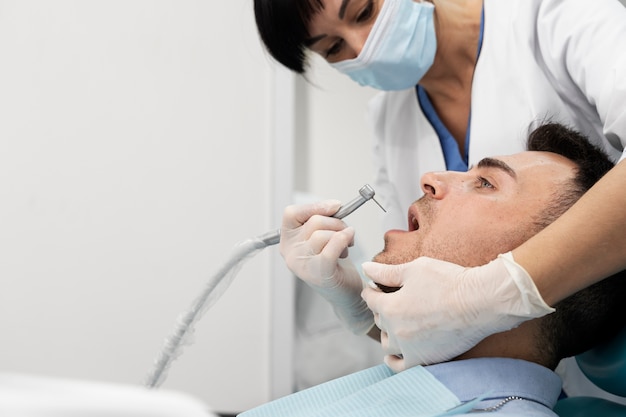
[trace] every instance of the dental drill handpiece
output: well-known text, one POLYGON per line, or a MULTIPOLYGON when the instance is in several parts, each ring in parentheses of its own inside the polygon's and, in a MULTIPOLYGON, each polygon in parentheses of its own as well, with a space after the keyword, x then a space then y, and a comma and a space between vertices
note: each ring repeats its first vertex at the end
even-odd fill
MULTIPOLYGON (((359 196, 358 196, 346 204, 341 206, 337 212, 331 217, 342 219, 353 212, 367 201, 371 199, 384 211, 387 211, 374 199, 375 191, 368 183, 359 189, 359 196)), ((279 243, 280 239, 280 228, 275 231, 269 232, 263 235, 259 236, 259 239, 264 242, 268 246, 279 243)))

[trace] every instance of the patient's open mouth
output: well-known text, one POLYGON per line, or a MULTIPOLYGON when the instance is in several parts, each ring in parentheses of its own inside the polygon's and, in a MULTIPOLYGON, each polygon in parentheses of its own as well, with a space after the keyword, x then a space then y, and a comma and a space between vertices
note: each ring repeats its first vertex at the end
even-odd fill
POLYGON ((420 226, 419 221, 418 219, 419 215, 418 209, 415 204, 409 208, 408 213, 408 231, 410 232, 419 230, 420 226))
POLYGON ((408 218, 408 227, 409 231, 414 231, 419 230, 420 227, 418 219, 415 211, 411 210, 409 213, 408 218))

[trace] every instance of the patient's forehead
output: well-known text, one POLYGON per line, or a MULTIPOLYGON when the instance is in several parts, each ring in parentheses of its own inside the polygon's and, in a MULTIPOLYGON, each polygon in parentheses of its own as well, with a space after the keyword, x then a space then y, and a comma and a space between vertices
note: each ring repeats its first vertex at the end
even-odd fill
POLYGON ((514 170, 519 181, 527 182, 530 181, 539 184, 559 183, 561 181, 573 177, 577 165, 569 159, 556 153, 540 151, 524 151, 517 154, 495 157, 507 164, 514 170))

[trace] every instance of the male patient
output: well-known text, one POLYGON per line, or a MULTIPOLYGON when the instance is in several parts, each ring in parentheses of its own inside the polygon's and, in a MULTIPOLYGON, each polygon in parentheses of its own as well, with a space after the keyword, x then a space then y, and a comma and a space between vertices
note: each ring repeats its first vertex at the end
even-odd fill
MULTIPOLYGON (((452 361, 423 367, 418 366, 396 374, 383 364, 300 392, 246 412, 241 416, 341 416, 382 415, 386 416, 431 415, 453 408, 460 414, 472 410, 472 415, 496 411, 502 416, 556 416, 551 410, 561 392, 561 380, 553 371, 560 360, 586 351, 595 344, 616 334, 626 321, 626 276, 618 274, 572 296, 557 305, 555 313, 525 322, 515 329, 488 337, 473 348, 452 361)), ((443 172, 425 174, 422 179, 423 196, 408 209, 408 231, 391 230, 385 233, 385 249, 375 257, 375 261, 390 264, 405 263, 423 255, 469 266, 484 264, 498 255, 514 248, 544 228, 563 213, 613 165, 605 154, 593 146, 581 135, 561 125, 549 123, 536 129, 529 137, 527 151, 518 154, 484 159, 467 172, 443 172)), ((336 233, 350 233, 330 225, 325 237, 327 241, 336 233)), ((304 217, 297 207, 285 211, 285 216, 304 217)), ((343 281, 358 279, 353 275, 344 274, 343 281)))

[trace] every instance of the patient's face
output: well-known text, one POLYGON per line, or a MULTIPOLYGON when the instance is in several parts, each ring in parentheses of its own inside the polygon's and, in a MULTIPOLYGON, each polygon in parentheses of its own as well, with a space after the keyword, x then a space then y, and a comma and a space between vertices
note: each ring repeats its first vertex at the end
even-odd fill
POLYGON ((392 264, 404 263, 421 256, 427 256, 467 266, 481 265, 493 259, 499 254, 513 249, 543 228, 535 224, 543 210, 552 204, 555 192, 564 188, 563 183, 574 176, 575 164, 560 155, 544 152, 524 152, 514 155, 484 159, 467 172, 447 172, 428 173, 422 177, 421 185, 425 195, 410 206, 408 213, 408 231, 390 230, 385 235, 385 249, 373 259, 378 262, 392 264))

